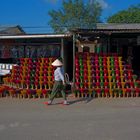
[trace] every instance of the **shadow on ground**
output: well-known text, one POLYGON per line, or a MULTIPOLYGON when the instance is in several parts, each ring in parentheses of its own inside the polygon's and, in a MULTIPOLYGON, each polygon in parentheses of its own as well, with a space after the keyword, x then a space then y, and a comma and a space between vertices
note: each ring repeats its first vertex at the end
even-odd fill
POLYGON ((87 97, 89 98, 82 98, 71 101, 69 101, 70 105, 80 102, 83 102, 83 100, 86 104, 93 100, 95 98, 91 98, 87 97))

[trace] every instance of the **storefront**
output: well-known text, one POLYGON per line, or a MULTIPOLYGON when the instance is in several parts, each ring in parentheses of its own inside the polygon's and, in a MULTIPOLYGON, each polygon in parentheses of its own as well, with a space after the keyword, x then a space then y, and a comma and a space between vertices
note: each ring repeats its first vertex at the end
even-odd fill
POLYGON ((51 57, 60 57, 60 56, 64 58, 65 67, 65 71, 70 75, 70 79, 72 80, 74 75, 74 63, 75 52, 90 52, 100 54, 106 53, 107 54, 112 53, 116 53, 123 57, 124 62, 131 64, 133 68, 135 73, 139 75, 140 63, 136 60, 140 60, 139 56, 140 34, 140 24, 97 24, 96 29, 75 29, 71 30, 69 34, 46 34, 42 35, 36 34, 31 35, 26 33, 18 27, 18 32, 16 31, 15 35, 8 35, 0 35, 0 59, 1 63, 18 63, 18 58, 26 57, 30 58, 51 57))
POLYGON ((107 54, 111 54, 115 53, 118 55, 123 57, 123 61, 131 65, 134 71, 134 73, 139 75, 140 71, 140 64, 138 60, 140 59, 139 51, 140 51, 140 28, 140 24, 137 24, 137 29, 134 27, 135 25, 129 27, 128 24, 124 24, 123 28, 120 27, 120 28, 113 26, 113 29, 109 28, 109 26, 103 28, 97 26, 97 29, 81 29, 73 30, 76 36, 76 50, 79 52, 83 52, 88 51, 94 53, 100 54, 101 55, 106 53, 107 54))
POLYGON ((72 79, 73 74, 72 76, 71 71, 73 71, 73 51, 72 36, 69 34, 57 34, 33 35, 29 35, 25 34, 27 35, 1 35, 0 38, 0 58, 1 68, 4 69, 8 69, 7 64, 19 64, 19 58, 30 58, 34 59, 41 58, 46 58, 53 57, 55 58, 62 57, 64 61, 64 66, 65 72, 69 74, 71 79, 72 79), (69 63, 69 68, 67 68, 67 67, 69 63))
POLYGON ((133 85, 138 85, 135 74, 139 76, 140 71, 139 66, 140 66, 139 59, 139 44, 140 28, 137 29, 133 28, 104 28, 100 28, 99 29, 97 25, 97 29, 76 29, 72 30, 67 34, 55 34, 33 35, 28 35, 0 36, 1 54, 1 62, 6 63, 2 60, 7 60, 8 63, 18 63, 19 58, 30 58, 34 59, 38 58, 61 57, 63 58, 64 68, 66 73, 68 73, 70 77, 70 81, 74 81, 73 82, 76 88, 77 85, 76 91, 85 96, 89 93, 93 96, 95 92, 96 95, 109 96, 107 95, 114 97, 114 93, 120 96, 127 96, 124 95, 127 90, 129 94, 132 89, 134 91, 140 93, 139 87, 133 85), (127 87, 127 82, 129 82, 132 81, 131 86, 130 83, 127 87), (128 89, 131 87, 130 91, 128 89))

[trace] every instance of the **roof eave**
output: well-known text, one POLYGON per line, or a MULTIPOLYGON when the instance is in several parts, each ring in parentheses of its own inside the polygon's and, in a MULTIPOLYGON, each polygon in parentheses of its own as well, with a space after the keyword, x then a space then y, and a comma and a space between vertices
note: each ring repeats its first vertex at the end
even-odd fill
POLYGON ((38 34, 40 35, 36 34, 38 35, 32 34, 34 35, 28 34, 29 35, 25 34, 27 35, 0 35, 0 39, 26 39, 41 38, 67 38, 71 37, 71 34, 38 34))

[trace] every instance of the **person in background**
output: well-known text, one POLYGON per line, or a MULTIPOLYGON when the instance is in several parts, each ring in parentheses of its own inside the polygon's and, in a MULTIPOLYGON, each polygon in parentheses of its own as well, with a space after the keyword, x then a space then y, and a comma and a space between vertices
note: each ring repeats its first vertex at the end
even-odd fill
POLYGON ((61 92, 62 95, 64 100, 63 104, 66 105, 70 104, 68 103, 66 98, 66 94, 64 90, 65 86, 64 74, 64 70, 62 66, 63 66, 63 63, 58 59, 56 59, 52 64, 56 69, 55 68, 54 75, 54 81, 55 79, 53 87, 51 94, 49 98, 49 101, 44 104, 51 105, 53 100, 58 92, 61 92))

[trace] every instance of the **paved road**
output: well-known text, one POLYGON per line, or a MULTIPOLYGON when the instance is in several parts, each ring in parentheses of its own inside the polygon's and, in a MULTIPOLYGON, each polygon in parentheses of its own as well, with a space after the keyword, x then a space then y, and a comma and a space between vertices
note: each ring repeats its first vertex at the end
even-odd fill
POLYGON ((140 140, 140 98, 116 99, 99 99, 77 100, 79 99, 73 100, 71 98, 71 105, 67 106, 64 106, 58 103, 62 101, 59 99, 55 99, 54 105, 50 106, 46 106, 42 103, 46 100, 42 99, 10 99, 0 98, 0 140, 140 140))

